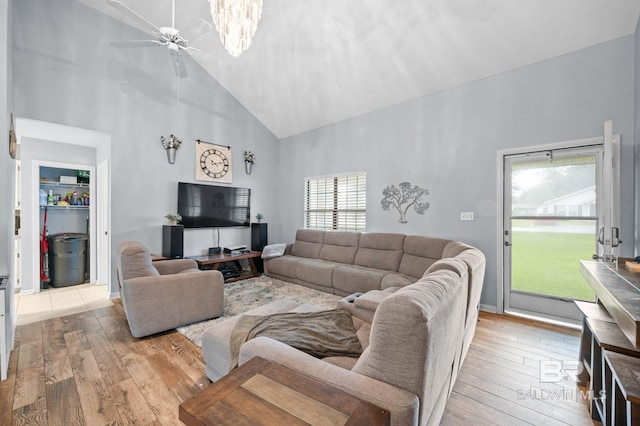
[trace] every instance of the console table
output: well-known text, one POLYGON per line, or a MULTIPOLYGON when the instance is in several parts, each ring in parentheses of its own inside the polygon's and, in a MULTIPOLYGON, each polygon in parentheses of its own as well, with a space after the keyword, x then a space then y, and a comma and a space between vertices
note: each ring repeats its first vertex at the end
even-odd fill
POLYGON ((225 263, 233 263, 240 272, 240 275, 231 277, 225 276, 225 282, 230 282, 254 277, 258 277, 260 274, 256 266, 255 259, 260 259, 262 252, 252 251, 247 253, 235 254, 223 253, 211 255, 189 256, 185 258, 194 260, 197 264, 199 269, 204 270, 220 270, 224 273, 220 268, 225 263), (239 261, 243 259, 249 260, 250 271, 243 271, 239 261))
POLYGON ((601 421, 604 426, 622 424, 633 425, 640 424, 640 306, 637 302, 640 298, 640 273, 628 271, 622 258, 620 264, 581 261, 581 273, 596 295, 597 303, 576 302, 584 317, 579 361, 584 366, 578 377, 579 383, 589 385, 590 412, 593 419, 601 421))
POLYGON ((199 394, 179 405, 179 419, 188 426, 255 424, 264 425, 287 425, 291 424, 318 425, 390 425, 390 413, 368 402, 290 369, 259 357, 255 357, 219 380, 210 385, 199 394))

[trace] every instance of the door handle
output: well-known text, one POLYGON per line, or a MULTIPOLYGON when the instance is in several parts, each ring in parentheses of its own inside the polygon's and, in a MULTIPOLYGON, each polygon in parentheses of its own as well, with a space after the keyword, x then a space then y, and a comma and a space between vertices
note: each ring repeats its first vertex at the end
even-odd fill
POLYGON ((619 235, 619 228, 615 227, 612 227, 612 247, 618 247, 622 242, 619 235))
POLYGON ((508 247, 511 246, 511 243, 507 241, 506 242, 505 240, 504 245, 508 247))

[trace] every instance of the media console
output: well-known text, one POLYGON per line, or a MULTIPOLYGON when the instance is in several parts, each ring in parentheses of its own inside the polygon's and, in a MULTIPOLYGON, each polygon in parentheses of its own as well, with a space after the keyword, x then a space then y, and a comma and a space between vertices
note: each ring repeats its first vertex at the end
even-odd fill
POLYGON ((236 254, 222 253, 209 255, 189 256, 186 258, 194 260, 197 264, 199 269, 204 270, 219 270, 223 275, 226 283, 238 280, 256 277, 260 275, 255 263, 255 259, 260 259, 262 253, 257 251, 252 251, 247 253, 236 254), (246 259, 250 267, 250 271, 244 271, 240 262, 241 259, 246 259))

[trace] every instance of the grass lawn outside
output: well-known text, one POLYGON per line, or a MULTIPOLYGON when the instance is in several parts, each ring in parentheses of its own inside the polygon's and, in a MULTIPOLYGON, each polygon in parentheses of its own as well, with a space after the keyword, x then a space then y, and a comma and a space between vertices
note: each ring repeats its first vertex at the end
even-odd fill
POLYGON ((571 231, 571 223, 563 224, 555 231, 550 231, 548 227, 538 232, 521 230, 531 225, 522 221, 514 221, 512 237, 512 289, 514 290, 588 301, 595 301, 595 295, 580 273, 580 260, 591 260, 594 250, 594 233, 579 233, 571 231))

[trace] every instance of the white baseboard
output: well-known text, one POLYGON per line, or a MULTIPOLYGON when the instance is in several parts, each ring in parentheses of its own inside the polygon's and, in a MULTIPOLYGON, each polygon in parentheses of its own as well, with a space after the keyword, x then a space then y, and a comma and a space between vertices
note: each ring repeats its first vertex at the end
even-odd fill
POLYGON ((483 311, 496 314, 497 312, 497 307, 491 305, 481 304, 480 305, 480 310, 483 311))

